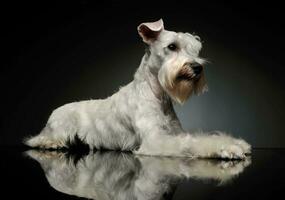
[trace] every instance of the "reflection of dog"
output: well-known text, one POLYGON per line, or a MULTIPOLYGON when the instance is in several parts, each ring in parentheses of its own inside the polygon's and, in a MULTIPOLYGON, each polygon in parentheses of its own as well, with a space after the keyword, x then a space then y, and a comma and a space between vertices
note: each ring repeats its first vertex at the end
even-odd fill
POLYGON ((26 153, 31 157, 39 162, 44 171, 49 184, 55 189, 59 191, 70 195, 74 195, 91 199, 124 199, 164 199, 165 194, 171 195, 176 185, 185 178, 190 178, 206 180, 210 179, 215 180, 222 184, 225 184, 234 177, 243 172, 244 168, 250 164, 250 158, 247 157, 245 160, 225 161, 201 159, 192 159, 163 157, 135 156, 131 154, 113 152, 115 151, 91 153, 77 161, 76 163, 72 162, 73 158, 69 159, 65 154, 54 151, 48 151, 44 152, 31 150, 26 153))
POLYGON ((92 148, 117 149, 131 151, 138 154, 199 157, 244 158, 246 153, 250 153, 250 145, 240 139, 235 139, 220 133, 209 135, 190 135, 183 130, 173 108, 172 100, 182 104, 193 93, 199 94, 206 90, 203 66, 203 60, 199 56, 201 45, 199 37, 188 33, 180 33, 164 30, 163 21, 160 20, 152 23, 142 23, 138 28, 139 35, 148 46, 147 52, 144 56, 132 82, 120 89, 117 93, 106 99, 85 101, 67 104, 55 110, 50 117, 46 126, 39 135, 26 140, 26 144, 32 147, 49 148, 58 148, 65 147, 68 141, 72 141, 77 137, 92 148))

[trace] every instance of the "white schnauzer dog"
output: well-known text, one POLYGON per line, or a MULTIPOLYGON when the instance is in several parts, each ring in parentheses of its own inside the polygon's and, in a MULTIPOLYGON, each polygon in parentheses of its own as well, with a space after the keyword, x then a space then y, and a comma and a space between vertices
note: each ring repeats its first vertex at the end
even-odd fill
POLYGON ((69 142, 73 142, 77 137, 91 148, 130 151, 136 154, 170 156, 237 159, 244 159, 251 150, 250 144, 241 139, 236 139, 220 132, 204 134, 191 134, 184 131, 175 113, 172 101, 183 104, 192 93, 199 94, 207 90, 204 74, 203 59, 198 56, 202 46, 198 36, 187 33, 169 31, 165 30, 162 19, 155 22, 143 23, 138 26, 138 32, 148 47, 139 67, 134 76, 134 80, 122 88, 116 93, 105 99, 76 102, 67 104, 53 111, 45 127, 39 135, 26 139, 25 144, 32 147, 55 149, 66 147, 69 142))

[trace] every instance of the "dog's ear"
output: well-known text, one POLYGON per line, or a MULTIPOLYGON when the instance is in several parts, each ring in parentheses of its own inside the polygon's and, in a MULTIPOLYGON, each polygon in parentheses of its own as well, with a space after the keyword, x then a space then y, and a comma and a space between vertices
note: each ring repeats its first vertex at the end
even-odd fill
POLYGON ((164 30, 164 26, 163 21, 161 18, 160 20, 153 22, 149 22, 140 24, 137 29, 139 34, 142 38, 145 43, 150 44, 156 40, 162 30, 164 30))

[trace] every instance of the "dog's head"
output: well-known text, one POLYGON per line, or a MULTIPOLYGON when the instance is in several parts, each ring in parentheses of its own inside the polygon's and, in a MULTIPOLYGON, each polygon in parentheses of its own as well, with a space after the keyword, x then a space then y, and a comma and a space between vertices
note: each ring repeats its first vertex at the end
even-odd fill
POLYGON ((162 87, 172 99, 181 104, 185 102, 192 93, 199 94, 207 90, 204 74, 203 59, 199 57, 199 53, 202 47, 199 37, 188 33, 174 32, 165 30, 162 19, 155 22, 143 23, 138 26, 138 32, 144 41, 148 46, 149 54, 149 66, 153 72, 157 72, 158 80, 162 87))

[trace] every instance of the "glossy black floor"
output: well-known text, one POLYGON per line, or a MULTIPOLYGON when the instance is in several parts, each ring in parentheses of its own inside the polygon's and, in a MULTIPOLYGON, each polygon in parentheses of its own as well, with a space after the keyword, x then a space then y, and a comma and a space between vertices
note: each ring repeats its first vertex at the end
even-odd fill
POLYGON ((271 199, 276 195, 282 196, 285 190, 285 149, 254 149, 251 157, 244 161, 198 160, 192 160, 177 158, 166 158, 135 156, 129 153, 109 152, 81 152, 73 153, 29 150, 19 148, 1 147, 1 195, 10 199, 58 199, 75 199, 84 198, 101 200, 103 199, 185 199, 271 199))

